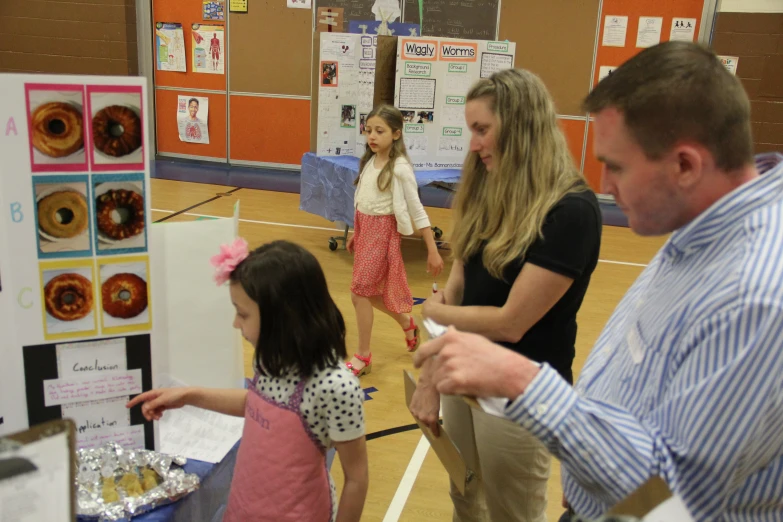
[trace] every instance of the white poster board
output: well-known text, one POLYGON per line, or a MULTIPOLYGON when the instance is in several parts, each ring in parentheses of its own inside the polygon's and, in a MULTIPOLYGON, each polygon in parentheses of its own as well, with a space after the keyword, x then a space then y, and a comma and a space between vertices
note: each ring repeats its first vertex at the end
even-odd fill
POLYGON ((28 426, 69 415, 77 419, 77 445, 117 439, 153 448, 154 428, 136 410, 129 416, 122 403, 140 388, 152 389, 154 368, 152 297, 158 280, 150 263, 147 237, 150 224, 148 142, 143 121, 148 114, 146 79, 129 77, 61 76, 0 74, 0 155, 4 158, 0 166, 0 314, 3 330, 0 343, 0 434, 23 430, 28 426), (76 387, 88 381, 90 386, 76 387))
POLYGON ((425 170, 460 168, 468 151, 469 135, 464 112, 467 92, 478 79, 488 77, 497 71, 514 67, 515 43, 441 38, 417 37, 406 38, 400 37, 398 41, 394 104, 401 110, 405 122, 403 134, 408 152, 415 168, 425 170))
POLYGON ((318 105, 317 154, 323 156, 359 156, 363 154, 366 141, 363 131, 367 114, 373 109, 377 36, 371 35, 321 32, 320 38, 319 91, 318 105))

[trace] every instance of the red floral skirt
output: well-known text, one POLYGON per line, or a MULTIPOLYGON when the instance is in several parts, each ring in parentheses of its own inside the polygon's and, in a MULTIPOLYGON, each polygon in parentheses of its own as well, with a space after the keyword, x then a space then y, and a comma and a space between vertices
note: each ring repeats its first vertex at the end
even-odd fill
POLYGON ((354 260, 351 292, 362 297, 382 296, 384 304, 388 310, 397 313, 408 313, 412 310, 413 300, 408 284, 401 249, 401 236, 397 229, 397 223, 395 215, 373 216, 363 214, 356 210, 354 222, 354 260))

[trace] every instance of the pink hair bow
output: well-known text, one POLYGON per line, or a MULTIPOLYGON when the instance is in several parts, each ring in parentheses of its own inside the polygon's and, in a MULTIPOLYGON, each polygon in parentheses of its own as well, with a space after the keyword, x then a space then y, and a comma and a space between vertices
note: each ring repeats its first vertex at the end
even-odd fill
POLYGON ((210 263, 216 268, 214 278, 219 287, 229 280, 231 274, 241 262, 249 256, 248 244, 243 238, 238 237, 230 245, 221 245, 221 252, 210 259, 210 263))

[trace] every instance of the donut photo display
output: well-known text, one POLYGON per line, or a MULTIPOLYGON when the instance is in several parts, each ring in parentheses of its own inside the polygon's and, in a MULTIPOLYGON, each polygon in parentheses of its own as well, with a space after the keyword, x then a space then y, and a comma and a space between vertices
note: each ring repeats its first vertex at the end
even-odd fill
POLYGON ((143 169, 143 133, 142 98, 140 89, 128 87, 116 87, 106 92, 107 87, 87 86, 90 111, 90 124, 89 129, 92 147, 92 156, 93 170, 113 170, 119 168, 143 169))
POLYGON ((37 238, 40 258, 70 257, 91 255, 90 220, 90 207, 88 203, 88 178, 84 176, 72 176, 69 180, 61 177, 33 177, 36 208, 37 238))
POLYGON ((85 146, 86 132, 84 119, 85 107, 85 98, 83 86, 26 84, 26 94, 31 163, 33 172, 50 171, 74 171, 87 169, 87 159, 85 146))
POLYGON ((102 330, 109 334, 113 330, 126 331, 131 326, 136 326, 140 329, 148 328, 150 324, 149 297, 150 293, 147 282, 148 266, 146 259, 137 261, 101 264, 99 271, 101 284, 100 292, 102 315, 102 330))
POLYGON ((113 254, 124 252, 141 252, 146 250, 146 228, 144 186, 143 178, 131 179, 127 176, 93 176, 97 249, 98 253, 113 254))
POLYGON ((78 266, 70 268, 54 267, 50 269, 42 266, 43 300, 45 312, 44 323, 47 336, 61 336, 85 334, 96 330, 95 301, 95 291, 93 283, 93 272, 91 266, 78 266))

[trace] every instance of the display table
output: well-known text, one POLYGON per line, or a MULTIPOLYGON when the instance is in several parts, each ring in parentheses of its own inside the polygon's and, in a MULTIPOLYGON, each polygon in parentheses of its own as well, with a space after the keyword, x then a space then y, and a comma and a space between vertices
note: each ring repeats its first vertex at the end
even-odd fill
MULTIPOLYGON (((300 210, 321 216, 331 221, 344 223, 346 227, 346 236, 348 227, 352 227, 354 219, 354 181, 359 173, 359 158, 348 156, 318 156, 313 153, 305 153, 302 159, 300 195, 300 210)), ((442 169, 438 170, 419 170, 414 172, 419 187, 437 182, 448 183, 458 183, 461 173, 460 169, 442 169)), ((345 237, 331 237, 330 248, 336 250, 338 241, 344 241, 345 237)), ((439 235, 437 227, 433 227, 438 239, 439 235)))

